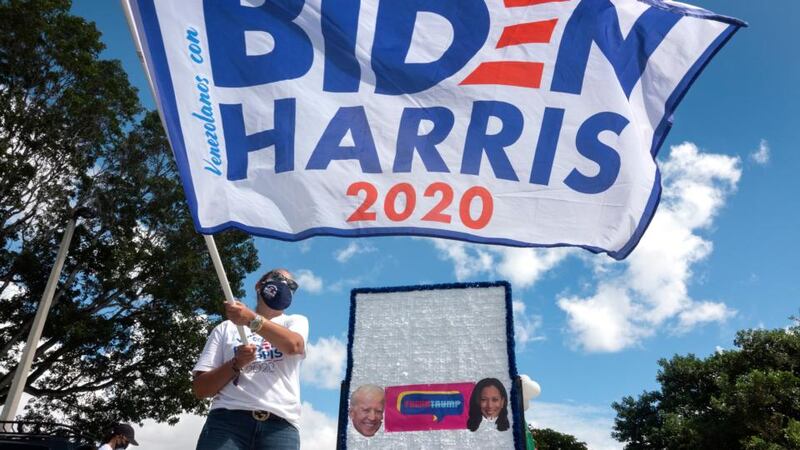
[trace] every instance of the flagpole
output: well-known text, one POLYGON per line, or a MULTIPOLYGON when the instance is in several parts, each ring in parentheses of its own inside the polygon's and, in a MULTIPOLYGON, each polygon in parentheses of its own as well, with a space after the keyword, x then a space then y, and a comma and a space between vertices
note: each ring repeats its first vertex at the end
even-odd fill
MULTIPOLYGON (((120 2, 126 17, 136 48, 136 50, 145 73, 151 92, 157 104, 159 100, 144 57, 142 46, 132 14, 128 0, 121 0, 120 2)), ((204 238, 227 302, 231 303, 237 301, 233 296, 227 277, 212 235, 203 235, 204 238)), ((237 326, 240 338, 245 345, 248 342, 246 334, 243 326, 237 326)), ((157 110, 162 122, 162 127, 166 130, 166 123, 161 113, 161 109, 157 107, 157 110)))
MULTIPOLYGON (((234 297, 231 289, 220 257, 213 237, 212 235, 203 235, 207 247, 225 296, 226 302, 231 303, 238 301, 234 297)), ((242 343, 247 344, 248 340, 243 326, 239 325, 237 327, 242 343)))
POLYGON ((60 244, 56 260, 50 274, 36 313, 22 356, 15 372, 12 384, 7 395, 0 420, 5 421, 13 421, 15 417, 33 360, 52 302, 55 292, 76 226, 77 219, 84 209, 73 211, 69 220, 60 244))

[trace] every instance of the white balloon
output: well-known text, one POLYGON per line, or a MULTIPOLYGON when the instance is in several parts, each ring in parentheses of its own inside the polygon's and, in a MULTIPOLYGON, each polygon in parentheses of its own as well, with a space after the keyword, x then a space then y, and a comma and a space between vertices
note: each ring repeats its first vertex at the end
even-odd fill
POLYGON ((530 404, 530 400, 537 397, 541 394, 541 386, 537 382, 533 380, 528 376, 524 374, 520 376, 522 384, 522 390, 523 404, 524 410, 529 409, 530 404))

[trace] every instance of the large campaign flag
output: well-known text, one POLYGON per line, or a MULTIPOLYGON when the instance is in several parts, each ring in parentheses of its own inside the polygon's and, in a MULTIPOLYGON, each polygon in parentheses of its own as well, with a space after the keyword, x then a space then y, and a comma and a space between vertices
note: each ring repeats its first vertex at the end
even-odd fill
POLYGON ((410 234, 516 246, 578 246, 622 259, 636 246, 654 213, 660 197, 660 176, 654 159, 670 128, 673 112, 704 66, 744 23, 681 3, 658 0, 124 0, 179 167, 196 228, 205 235, 233 227, 258 235, 294 241, 316 235, 359 236, 410 234))

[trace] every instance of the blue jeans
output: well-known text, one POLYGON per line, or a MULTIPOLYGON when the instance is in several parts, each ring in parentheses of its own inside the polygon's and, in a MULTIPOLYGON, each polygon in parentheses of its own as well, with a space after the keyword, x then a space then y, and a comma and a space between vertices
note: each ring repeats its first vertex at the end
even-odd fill
POLYGON ((296 428, 284 420, 275 420, 259 421, 255 419, 250 411, 219 409, 215 409, 210 411, 197 443, 196 450, 299 450, 300 446, 299 432, 296 428))

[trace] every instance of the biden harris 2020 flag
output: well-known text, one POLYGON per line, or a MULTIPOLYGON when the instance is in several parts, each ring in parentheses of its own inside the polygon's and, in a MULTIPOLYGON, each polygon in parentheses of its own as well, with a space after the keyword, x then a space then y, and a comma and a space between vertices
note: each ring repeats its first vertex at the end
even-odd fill
POLYGON ((207 234, 233 227, 258 235, 294 241, 316 235, 361 236, 412 234, 518 246, 578 246, 622 259, 635 247, 656 209, 660 193, 659 173, 654 159, 670 127, 672 113, 702 69, 743 23, 682 3, 651 0, 124 0, 172 144, 197 230, 207 234))

